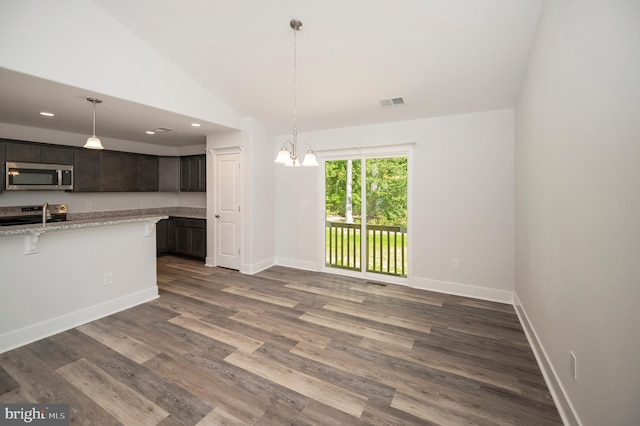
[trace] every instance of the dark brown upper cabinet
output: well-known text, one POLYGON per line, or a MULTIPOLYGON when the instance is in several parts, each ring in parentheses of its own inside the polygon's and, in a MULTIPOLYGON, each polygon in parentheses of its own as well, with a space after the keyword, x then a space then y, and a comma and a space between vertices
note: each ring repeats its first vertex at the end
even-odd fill
POLYGON ((180 157, 158 157, 158 176, 159 174, 158 190, 167 192, 172 191, 176 192, 180 190, 180 157))
POLYGON ((100 151, 81 148, 74 149, 74 192, 100 192, 100 151))
POLYGON ((0 139, 0 192, 3 192, 5 188, 5 167, 4 169, 5 163, 5 144, 4 140, 0 139))
POLYGON ((99 187, 101 192, 122 192, 124 189, 124 166, 123 155, 121 152, 103 151, 100 154, 100 159, 99 163, 100 167, 100 183, 99 187))
MULTIPOLYGON (((206 154, 180 157, 170 157, 102 150, 96 150, 0 138, 0 165, 4 166, 6 161, 57 164, 68 164, 74 166, 74 192, 148 192, 167 191, 206 192, 206 154)), ((4 174, 0 179, 0 193, 4 188, 4 174)))
POLYGON ((187 192, 206 192, 206 155, 201 155, 180 157, 180 191, 187 192))
POLYGON ((158 192, 158 157, 147 155, 124 153, 124 192, 158 192))
POLYGON ((122 192, 124 188, 124 171, 123 154, 119 152, 107 151, 102 151, 80 148, 76 148, 74 154, 74 192, 122 192))
POLYGON ((15 141, 7 141, 5 149, 6 151, 6 161, 15 162, 23 162, 72 165, 74 160, 73 155, 73 148, 69 147, 36 143, 15 141))

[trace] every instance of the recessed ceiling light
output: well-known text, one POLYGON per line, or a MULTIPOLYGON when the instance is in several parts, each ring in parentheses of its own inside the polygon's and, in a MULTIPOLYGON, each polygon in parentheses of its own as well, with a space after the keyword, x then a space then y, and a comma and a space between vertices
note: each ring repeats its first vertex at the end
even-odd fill
POLYGON ((40 115, 46 116, 48 117, 52 117, 56 115, 54 113, 46 112, 40 112, 40 115))
POLYGON ((202 125, 198 123, 191 123, 191 126, 195 127, 199 127, 202 125))
POLYGON ((154 135, 156 133, 153 131, 145 131, 145 133, 150 135, 154 135))

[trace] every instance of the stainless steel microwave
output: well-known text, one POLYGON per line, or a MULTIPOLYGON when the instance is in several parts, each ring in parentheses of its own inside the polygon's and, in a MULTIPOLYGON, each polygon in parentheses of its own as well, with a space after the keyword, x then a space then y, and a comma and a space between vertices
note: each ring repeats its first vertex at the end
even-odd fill
POLYGON ((6 162, 6 190, 73 190, 73 166, 69 165, 49 164, 14 162, 6 162))

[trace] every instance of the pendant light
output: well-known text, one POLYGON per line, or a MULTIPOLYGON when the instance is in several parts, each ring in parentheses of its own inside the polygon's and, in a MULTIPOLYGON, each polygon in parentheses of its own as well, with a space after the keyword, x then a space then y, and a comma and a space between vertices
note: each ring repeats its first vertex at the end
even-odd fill
POLYGON ((102 146, 100 139, 96 135, 95 125, 96 109, 96 104, 103 102, 99 99, 90 97, 86 99, 93 104, 93 132, 91 137, 89 137, 83 147, 90 149, 104 149, 103 144, 102 146))
POLYGON ((292 19, 289 24, 294 32, 294 55, 293 78, 294 97, 293 124, 293 137, 291 141, 286 141, 278 153, 274 162, 290 167, 312 167, 319 166, 315 152, 310 149, 307 152, 302 163, 299 162, 297 151, 297 138, 298 134, 297 129, 297 32, 301 30, 303 26, 301 21, 296 19, 292 19), (290 152, 288 146, 291 150, 290 152))

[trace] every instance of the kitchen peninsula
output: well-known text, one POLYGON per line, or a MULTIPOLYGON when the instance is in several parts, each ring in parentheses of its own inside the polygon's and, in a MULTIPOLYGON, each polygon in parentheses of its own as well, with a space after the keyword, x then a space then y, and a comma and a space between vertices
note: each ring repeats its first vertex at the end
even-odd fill
POLYGON ((34 225, 9 226, 0 228, 0 346, 0 353, 53 334, 131 307, 158 297, 156 274, 156 223, 172 214, 198 218, 204 216, 204 209, 193 209, 177 213, 178 208, 168 208, 69 215, 68 221, 34 225))

